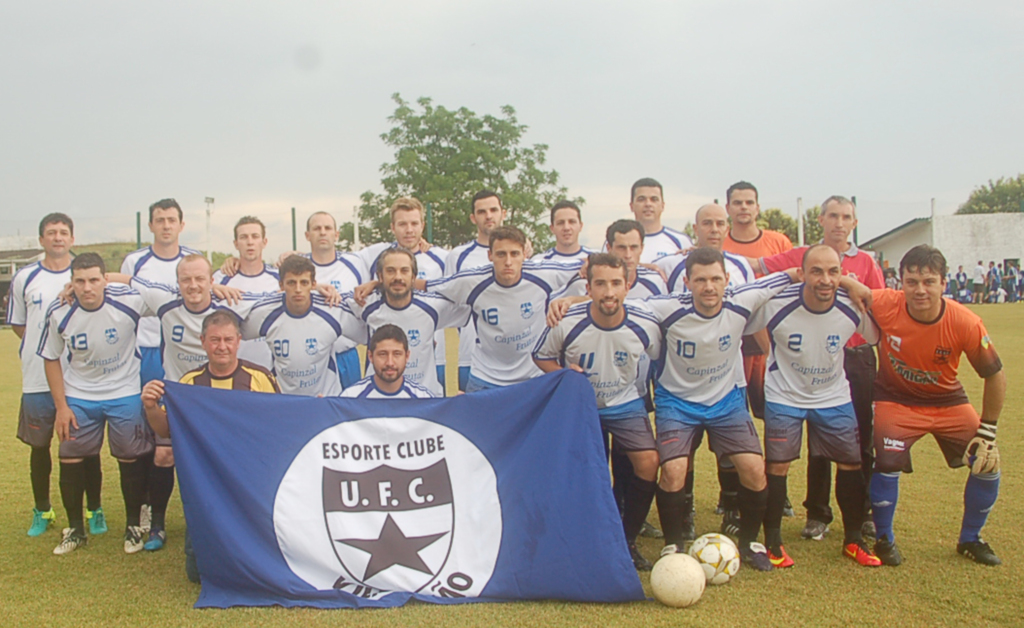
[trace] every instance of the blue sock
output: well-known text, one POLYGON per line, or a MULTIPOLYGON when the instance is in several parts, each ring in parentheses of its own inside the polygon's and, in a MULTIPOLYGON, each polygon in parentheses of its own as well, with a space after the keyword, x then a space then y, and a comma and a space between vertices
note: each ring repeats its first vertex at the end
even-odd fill
POLYGON ((870 484, 870 495, 872 506, 872 513, 878 539, 885 539, 890 543, 894 542, 893 523, 896 506, 898 498, 900 473, 885 473, 875 472, 872 476, 870 484))
POLYGON ((965 487, 964 498, 964 512, 959 540, 960 543, 980 540, 980 532, 986 521, 989 513, 997 500, 1000 482, 1000 474, 996 472, 991 474, 969 474, 965 487))

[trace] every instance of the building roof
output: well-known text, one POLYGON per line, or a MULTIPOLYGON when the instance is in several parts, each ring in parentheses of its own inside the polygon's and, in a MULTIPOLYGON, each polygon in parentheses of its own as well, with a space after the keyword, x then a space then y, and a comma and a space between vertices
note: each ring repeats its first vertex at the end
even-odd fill
POLYGON ((919 217, 902 224, 860 245, 860 248, 865 249, 869 249, 877 245, 886 239, 917 224, 931 221, 931 217, 919 217))
POLYGON ((0 260, 9 262, 12 261, 32 261, 40 255, 44 253, 44 249, 36 248, 34 249, 25 249, 0 251, 0 260))

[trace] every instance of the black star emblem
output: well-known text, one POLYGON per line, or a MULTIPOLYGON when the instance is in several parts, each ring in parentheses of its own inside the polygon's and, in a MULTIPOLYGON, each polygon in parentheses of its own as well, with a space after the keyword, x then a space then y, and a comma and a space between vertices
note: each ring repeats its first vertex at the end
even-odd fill
POLYGON ((334 539, 337 542, 352 546, 369 553, 371 557, 362 580, 365 581, 391 566, 399 565, 428 574, 432 573, 420 557, 419 552, 446 534, 442 533, 418 537, 406 537, 389 514, 387 517, 378 539, 334 539))

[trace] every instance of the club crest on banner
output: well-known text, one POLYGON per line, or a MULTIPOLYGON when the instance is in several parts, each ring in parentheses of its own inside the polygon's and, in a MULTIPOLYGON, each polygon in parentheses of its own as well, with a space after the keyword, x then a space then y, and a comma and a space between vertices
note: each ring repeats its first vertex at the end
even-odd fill
POLYGON ((442 597, 478 597, 492 576, 501 541, 502 519, 495 473, 485 456, 459 432, 427 420, 412 418, 370 418, 338 424, 313 437, 296 456, 278 488, 274 506, 274 526, 279 546, 291 570, 315 589, 343 591, 375 600, 392 592, 411 592, 442 597))

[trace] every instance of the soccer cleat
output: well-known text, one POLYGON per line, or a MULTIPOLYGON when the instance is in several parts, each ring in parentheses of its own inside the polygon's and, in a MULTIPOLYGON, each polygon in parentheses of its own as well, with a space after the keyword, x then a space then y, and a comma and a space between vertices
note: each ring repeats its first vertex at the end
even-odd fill
POLYGON ((791 503, 788 497, 787 497, 784 504, 783 513, 783 517, 794 517, 795 513, 791 503))
POLYGON ((772 571, 774 567, 765 546, 756 542, 752 542, 739 549, 740 558, 742 563, 758 571, 772 571))
POLYGON ((714 515, 725 515, 725 509, 722 500, 721 496, 714 510, 714 515))
POLYGON ((801 532, 801 537, 804 539, 819 541, 823 539, 828 534, 829 530, 828 524, 823 522, 811 519, 808 519, 805 526, 801 532))
POLYGON ((768 557, 771 563, 774 568, 788 568, 794 566, 794 562, 788 554, 783 546, 779 545, 776 552, 775 548, 768 548, 767 551, 768 557))
POLYGON ((152 507, 148 504, 142 504, 140 511, 140 522, 139 527, 143 529, 147 534, 151 527, 152 513, 152 507))
POLYGON ((88 539, 82 531, 75 528, 65 528, 62 532, 63 537, 61 543, 52 551, 56 555, 66 555, 87 544, 88 539))
POLYGON ((27 532, 27 536, 34 537, 42 535, 56 520, 56 515, 52 508, 44 513, 33 507, 33 520, 31 525, 27 532))
POLYGON ((720 529, 721 533, 731 537, 738 537, 740 529, 740 516, 739 511, 734 510, 725 512, 720 529))
POLYGON ((862 524, 861 528, 861 532, 862 536, 866 539, 875 539, 877 536, 877 531, 873 520, 869 519, 862 524))
POLYGON ((642 555, 634 543, 630 543, 629 546, 629 551, 635 567, 638 571, 651 571, 654 565, 642 555))
POLYGON ((89 533, 93 535, 99 535, 107 532, 108 528, 102 507, 98 507, 95 511, 86 510, 86 518, 88 522, 89 529, 89 533))
POLYGON ((150 529, 148 540, 144 543, 144 549, 147 551, 158 551, 164 547, 166 540, 166 532, 162 529, 150 529))
POLYGON ((901 554, 896 546, 895 541, 890 542, 883 538, 879 538, 876 542, 873 549, 874 553, 883 565, 890 566, 899 566, 903 560, 901 554))
POLYGON ((126 526, 124 538, 124 551, 128 554, 133 554, 142 551, 144 548, 143 536, 146 534, 141 526, 126 526))
POLYGON ((678 545, 676 544, 668 544, 661 549, 660 556, 662 557, 673 554, 678 553, 682 553, 678 545))
POLYGON ((958 543, 957 548, 958 553, 980 564, 991 566, 1001 565, 1001 561, 987 543, 979 539, 978 541, 958 543))
POLYGON ((640 531, 640 536, 647 538, 663 538, 664 536, 663 532, 649 523, 645 521, 640 531))
POLYGON ((843 549, 843 554, 852 559, 862 566, 875 567, 883 565, 881 559, 869 550, 865 543, 863 541, 846 544, 843 549))

